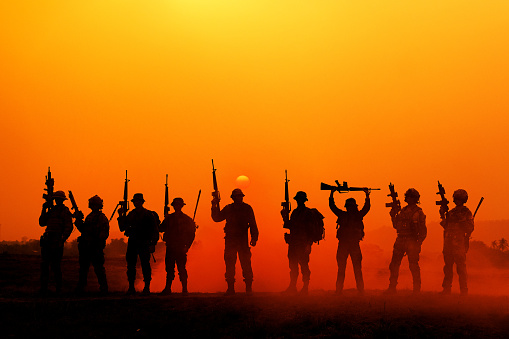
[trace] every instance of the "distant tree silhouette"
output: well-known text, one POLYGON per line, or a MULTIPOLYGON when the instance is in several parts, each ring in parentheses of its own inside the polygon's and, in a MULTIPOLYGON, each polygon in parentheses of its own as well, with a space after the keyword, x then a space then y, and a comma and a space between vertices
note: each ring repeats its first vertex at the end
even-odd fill
POLYGON ((494 249, 497 249, 498 247, 498 242, 499 241, 496 240, 492 241, 492 242, 490 247, 494 249))
POLYGON ((505 238, 501 238, 498 242, 498 247, 501 251, 505 251, 508 247, 509 245, 506 239, 505 238))

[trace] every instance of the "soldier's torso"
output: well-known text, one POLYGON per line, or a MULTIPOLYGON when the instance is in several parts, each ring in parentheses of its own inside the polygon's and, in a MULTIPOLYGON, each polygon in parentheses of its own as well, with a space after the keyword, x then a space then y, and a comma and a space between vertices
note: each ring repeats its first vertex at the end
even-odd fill
POLYGON ((448 212, 447 217, 447 221, 444 227, 445 234, 450 234, 455 233, 463 235, 470 234, 473 230, 473 220, 471 211, 465 206, 457 206, 448 212))
POLYGON ((395 219, 398 236, 405 236, 414 237, 418 235, 419 229, 419 225, 422 221, 425 216, 422 210, 419 206, 413 205, 415 206, 406 206, 402 208, 401 212, 397 215, 395 219))
POLYGON ((364 225, 363 222, 363 216, 361 212, 357 211, 351 212, 343 211, 343 213, 338 217, 337 222, 339 226, 336 237, 339 239, 350 240, 354 240, 359 241, 363 236, 364 225))
POLYGON ((68 207, 64 205, 53 205, 47 213, 47 217, 46 228, 45 233, 53 233, 61 235, 65 232, 66 223, 72 222, 72 215, 68 207))
POLYGON ((312 209, 305 206, 303 207, 298 207, 292 211, 290 219, 290 233, 293 240, 299 239, 304 240, 308 240, 309 236, 308 232, 310 225, 314 222, 312 209))
POLYGON ((103 212, 97 211, 99 212, 93 212, 87 215, 83 224, 80 228, 81 235, 79 240, 101 241, 105 241, 109 234, 109 224, 108 220, 106 216, 103 212))
POLYGON ((126 230, 128 235, 130 239, 141 241, 150 241, 154 230, 154 217, 151 211, 144 208, 136 208, 130 212, 127 216, 127 226, 126 230))
POLYGON ((224 207, 224 211, 226 215, 226 223, 224 228, 225 236, 228 237, 238 237, 247 239, 249 226, 252 219, 253 212, 251 206, 243 202, 239 204, 232 203, 224 207))
POLYGON ((169 245, 186 245, 190 240, 186 238, 193 232, 194 233, 195 228, 193 220, 190 217, 183 213, 171 213, 163 223, 165 223, 165 231, 163 236, 163 240, 169 245))

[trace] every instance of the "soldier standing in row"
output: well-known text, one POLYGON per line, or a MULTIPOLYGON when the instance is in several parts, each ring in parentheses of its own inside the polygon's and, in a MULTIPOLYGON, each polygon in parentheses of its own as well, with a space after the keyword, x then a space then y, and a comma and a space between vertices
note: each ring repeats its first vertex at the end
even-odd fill
POLYGON ((175 277, 175 265, 177 266, 179 277, 182 284, 182 293, 187 295, 188 291, 187 286, 188 276, 186 268, 187 257, 187 253, 195 238, 196 225, 192 218, 183 213, 182 209, 185 204, 182 198, 175 198, 171 204, 176 211, 166 216, 160 226, 159 231, 164 233, 163 240, 166 244, 165 266, 166 270, 166 285, 164 289, 161 293, 166 294, 172 293, 171 289, 172 283, 175 277))
POLYGON ((64 201, 67 200, 64 191, 57 191, 52 194, 52 202, 48 201, 44 203, 38 224, 42 227, 46 227, 45 231, 40 240, 42 262, 41 263, 41 274, 40 281, 41 285, 40 294, 47 294, 49 276, 49 272, 50 266, 54 274, 57 294, 61 292, 62 284, 61 262, 63 254, 64 244, 71 234, 73 229, 72 214, 67 206, 64 205, 64 201))
POLYGON ((225 236, 225 243, 224 258, 226 269, 225 277, 228 287, 226 294, 231 295, 235 294, 234 284, 235 282, 235 267, 238 255, 242 268, 242 272, 246 286, 246 293, 252 293, 253 273, 251 263, 251 253, 249 245, 255 246, 258 240, 259 234, 253 210, 251 206, 243 202, 244 195, 241 189, 236 188, 232 192, 231 197, 234 202, 225 206, 221 211, 219 207, 219 198, 215 195, 212 201, 211 215, 214 222, 219 222, 227 220, 224 228, 225 236), (252 241, 248 241, 248 229, 250 232, 252 241))
POLYGON ((284 213, 288 211, 284 208, 281 212, 283 220, 289 220, 287 225, 283 226, 289 229, 290 233, 285 234, 285 240, 288 244, 288 255, 290 271, 290 284, 285 292, 293 294, 297 292, 296 286, 299 273, 299 264, 302 275, 303 287, 300 293, 304 294, 308 293, 310 277, 309 258, 311 251, 311 247, 313 243, 313 228, 316 223, 323 223, 323 215, 315 209, 305 206, 306 201, 308 201, 306 192, 298 191, 293 199, 297 201, 297 207, 293 210, 289 219, 284 213))
POLYGON ((136 193, 131 200, 135 207, 127 216, 122 216, 123 208, 118 208, 119 217, 117 218, 120 231, 124 233, 129 238, 126 255, 127 267, 127 276, 129 284, 128 294, 132 294, 136 293, 135 286, 137 257, 139 256, 145 285, 143 291, 144 294, 150 294, 151 273, 150 258, 155 249, 155 245, 159 237, 158 226, 158 222, 154 212, 147 209, 143 206, 145 201, 142 193, 136 193))
POLYGON ((419 203, 420 195, 416 189, 410 187, 405 194, 405 202, 408 204, 399 211, 393 207, 390 212, 393 226, 397 232, 397 237, 393 249, 393 256, 389 267, 390 271, 390 282, 389 287, 386 293, 391 294, 395 293, 398 279, 400 265, 405 254, 408 256, 409 266, 413 279, 413 289, 414 293, 420 292, 421 286, 421 280, 420 269, 418 261, 422 243, 426 237, 427 233, 426 223, 425 221, 426 217, 421 208, 417 204, 419 203))
POLYGON ((338 247, 336 256, 338 268, 336 287, 336 293, 341 294, 343 290, 347 260, 349 255, 351 259, 355 277, 357 289, 361 295, 364 291, 364 284, 362 272, 362 255, 359 243, 364 238, 364 228, 363 219, 370 209, 370 200, 369 196, 370 192, 368 188, 363 188, 366 196, 364 205, 360 211, 354 198, 346 199, 345 206, 346 211, 341 210, 336 206, 333 195, 335 191, 331 190, 329 201, 329 206, 331 210, 337 217, 337 231, 338 247))
POLYGON ((451 294, 451 290, 453 277, 453 265, 456 264, 457 271, 459 279, 460 292, 463 296, 468 294, 467 281, 466 256, 468 248, 468 243, 470 236, 474 229, 474 220, 471 211, 464 205, 468 199, 468 195, 466 191, 462 189, 458 189, 453 194, 453 201, 456 206, 447 213, 445 205, 440 208, 440 215, 442 220, 440 223, 444 230, 444 238, 443 255, 445 264, 443 269, 444 273, 443 288, 443 294, 451 294))
POLYGON ((104 249, 106 245, 106 241, 109 235, 109 222, 106 216, 102 211, 103 207, 103 201, 97 194, 89 199, 89 207, 92 211, 83 222, 83 214, 77 215, 75 225, 82 235, 78 237, 79 261, 80 266, 79 275, 79 281, 76 290, 77 293, 83 293, 87 282, 87 278, 90 264, 92 264, 99 283, 101 293, 108 293, 108 288, 104 263, 104 249))

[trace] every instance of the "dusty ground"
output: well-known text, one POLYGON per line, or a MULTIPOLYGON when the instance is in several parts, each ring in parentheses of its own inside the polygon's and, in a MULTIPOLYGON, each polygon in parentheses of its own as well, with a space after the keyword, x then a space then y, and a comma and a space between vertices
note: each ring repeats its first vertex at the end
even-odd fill
MULTIPOLYGON (((507 338, 509 331, 509 297, 471 295, 467 297, 456 295, 444 297, 434 292, 424 292, 417 297, 404 290, 391 297, 384 296, 379 290, 368 290, 365 296, 360 297, 352 290, 347 290, 340 298, 330 291, 314 290, 307 296, 290 297, 277 293, 255 293, 250 297, 241 292, 230 298, 217 293, 192 293, 186 297, 176 294, 169 296, 158 295, 126 297, 122 291, 114 291, 106 297, 98 296, 93 272, 90 277, 90 292, 84 296, 76 296, 71 292, 77 277, 77 258, 64 258, 63 269, 67 278, 62 296, 37 297, 39 256, 25 256, 0 255, 0 306, 2 337, 85 337, 89 338, 108 337, 160 337, 170 335, 180 337, 225 337, 229 338, 250 337, 388 337, 432 337, 449 338, 466 337, 507 338)), ((125 278, 125 263, 123 258, 108 260, 110 286, 123 286, 125 278)))

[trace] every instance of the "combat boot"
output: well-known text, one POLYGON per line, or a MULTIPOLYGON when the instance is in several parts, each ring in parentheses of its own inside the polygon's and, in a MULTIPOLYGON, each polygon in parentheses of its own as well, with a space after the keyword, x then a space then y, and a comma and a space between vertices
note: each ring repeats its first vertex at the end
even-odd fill
POLYGON ((172 293, 171 286, 172 288, 172 280, 167 280, 166 283, 165 287, 161 292, 160 294, 163 295, 168 295, 172 293))
POLYGON ((127 292, 128 295, 132 295, 136 293, 136 288, 135 290, 134 282, 129 282, 129 286, 127 292))
POLYGON ((182 279, 181 281, 182 285, 182 293, 183 295, 187 295, 188 294, 187 281, 186 279, 182 279))
POLYGON ((451 290, 450 286, 449 288, 445 287, 447 288, 443 288, 443 290, 439 293, 442 295, 451 295, 451 290))
POLYGON ((299 293, 302 295, 308 295, 309 285, 309 281, 304 281, 303 287, 299 293))
POLYGON ((235 295, 233 294, 235 294, 234 283, 235 282, 227 282, 228 286, 226 293, 225 291, 225 296, 235 295))
POLYGON ((145 282, 145 284, 144 288, 142 292, 142 294, 146 295, 150 294, 150 282, 145 282))
POLYGON ((396 286, 390 285, 387 290, 386 290, 382 293, 385 295, 392 295, 396 294, 396 286))
POLYGON ((244 282, 246 283, 246 294, 251 295, 252 293, 252 281, 248 281, 244 282))

